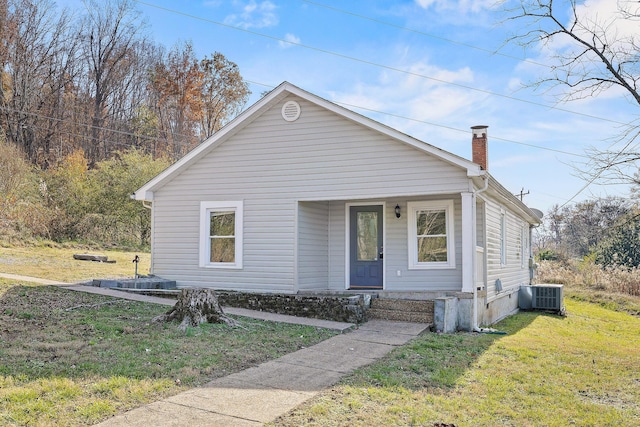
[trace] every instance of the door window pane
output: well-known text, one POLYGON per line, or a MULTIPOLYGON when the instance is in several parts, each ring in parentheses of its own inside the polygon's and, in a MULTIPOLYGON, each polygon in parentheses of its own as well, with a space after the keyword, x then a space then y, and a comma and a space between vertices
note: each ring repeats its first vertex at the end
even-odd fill
POLYGON ((357 212, 357 257, 358 261, 370 261, 377 260, 378 256, 378 220, 376 212, 357 212))

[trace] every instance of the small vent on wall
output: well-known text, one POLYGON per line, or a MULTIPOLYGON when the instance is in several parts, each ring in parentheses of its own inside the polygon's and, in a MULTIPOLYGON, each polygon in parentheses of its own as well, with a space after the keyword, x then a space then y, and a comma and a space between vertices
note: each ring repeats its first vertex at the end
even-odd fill
POLYGON ((299 104, 295 101, 287 101, 283 106, 281 112, 283 117, 285 121, 292 122, 296 120, 300 117, 301 109, 299 104))

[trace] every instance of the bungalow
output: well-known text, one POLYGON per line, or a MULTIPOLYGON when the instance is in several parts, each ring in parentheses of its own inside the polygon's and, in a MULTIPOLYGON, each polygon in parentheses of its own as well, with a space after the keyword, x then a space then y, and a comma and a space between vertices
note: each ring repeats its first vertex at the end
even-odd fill
POLYGON ((284 82, 191 152, 135 192, 133 198, 150 204, 152 211, 152 273, 177 282, 178 287, 208 287, 223 290, 293 294, 312 292, 366 292, 389 298, 439 300, 452 318, 447 329, 473 330, 480 325, 487 325, 517 311, 519 286, 530 284, 531 228, 540 223, 540 217, 494 179, 487 171, 487 126, 472 127, 472 162, 409 136, 284 82))

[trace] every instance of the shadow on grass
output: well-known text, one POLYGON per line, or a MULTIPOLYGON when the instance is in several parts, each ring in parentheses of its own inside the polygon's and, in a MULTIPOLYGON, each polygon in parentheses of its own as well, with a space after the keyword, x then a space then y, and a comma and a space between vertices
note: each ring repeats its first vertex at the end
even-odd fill
MULTIPOLYGON (((446 334, 426 333, 404 346, 396 349, 380 361, 358 370, 343 380, 342 384, 358 387, 400 387, 412 390, 417 390, 426 388, 446 390, 454 386, 459 378, 467 371, 490 346, 505 336, 500 334, 476 333, 459 332, 455 334, 446 334)), ((502 331, 509 335, 514 334, 530 325, 538 316, 549 316, 560 317, 548 313, 532 312, 522 312, 498 323, 493 327, 498 331, 502 331)))

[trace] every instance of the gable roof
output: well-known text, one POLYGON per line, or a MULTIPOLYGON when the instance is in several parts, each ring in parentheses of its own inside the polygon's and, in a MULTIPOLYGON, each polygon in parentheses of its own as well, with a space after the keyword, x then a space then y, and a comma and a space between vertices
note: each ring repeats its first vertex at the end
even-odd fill
POLYGON ((137 200, 153 201, 153 192, 201 158, 238 132, 250 124, 259 116, 289 95, 293 95, 331 111, 336 114, 436 157, 450 164, 465 170, 468 177, 480 177, 486 174, 477 164, 444 150, 419 140, 392 128, 301 89, 285 81, 254 104, 213 135, 204 141, 175 163, 169 167, 133 193, 132 197, 137 200))

